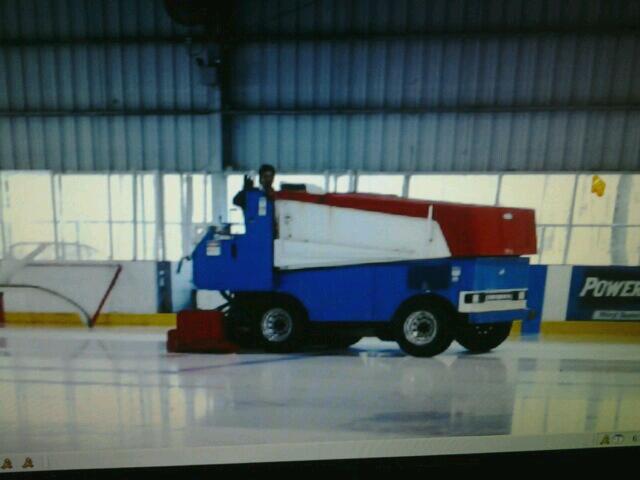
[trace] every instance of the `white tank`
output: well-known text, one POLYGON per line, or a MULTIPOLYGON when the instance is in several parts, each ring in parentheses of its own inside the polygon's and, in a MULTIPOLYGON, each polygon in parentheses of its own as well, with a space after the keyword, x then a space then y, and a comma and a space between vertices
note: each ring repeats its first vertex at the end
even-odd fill
POLYGON ((276 214, 279 234, 274 244, 274 266, 284 269, 291 269, 369 263, 389 262, 416 259, 444 258, 451 255, 439 225, 431 218, 420 218, 291 200, 278 199, 276 203, 276 214))

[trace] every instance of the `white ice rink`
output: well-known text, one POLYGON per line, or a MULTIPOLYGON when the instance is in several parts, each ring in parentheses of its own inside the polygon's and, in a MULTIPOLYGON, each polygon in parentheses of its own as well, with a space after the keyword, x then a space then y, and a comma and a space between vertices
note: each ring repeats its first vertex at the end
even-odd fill
POLYGON ((490 354, 469 356, 455 343, 442 355, 428 360, 404 356, 394 343, 365 339, 347 351, 281 355, 265 354, 167 354, 164 329, 101 329, 97 330, 0 328, 0 453, 84 451, 149 448, 187 448, 203 446, 425 437, 577 433, 640 429, 640 345, 632 343, 558 342, 531 340, 511 340, 490 354))

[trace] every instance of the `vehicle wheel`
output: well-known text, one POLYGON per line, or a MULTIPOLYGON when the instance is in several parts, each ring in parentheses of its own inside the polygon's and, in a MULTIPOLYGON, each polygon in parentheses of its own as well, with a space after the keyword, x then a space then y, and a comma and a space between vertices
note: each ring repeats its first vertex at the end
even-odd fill
POLYGON ((396 341, 404 352, 417 357, 431 357, 443 352, 449 347, 453 340, 453 334, 451 327, 450 315, 444 307, 425 300, 420 300, 407 305, 398 312, 394 321, 394 329, 396 341))
POLYGON ((246 302, 235 301, 231 305, 225 317, 225 331, 227 336, 230 341, 237 344, 242 348, 253 349, 261 347, 261 345, 253 327, 254 321, 253 319, 256 314, 256 307, 246 302))
POLYGON ((484 324, 465 324, 457 328, 456 337, 456 341, 466 349, 474 353, 482 353, 487 352, 497 347, 507 339, 511 330, 512 322, 502 322, 504 323, 484 324))
POLYGON ((269 304, 262 308, 258 318, 256 328, 258 336, 263 346, 267 351, 283 353, 293 351, 300 347, 304 338, 305 330, 305 324, 304 313, 295 305, 288 302, 275 302, 269 304))

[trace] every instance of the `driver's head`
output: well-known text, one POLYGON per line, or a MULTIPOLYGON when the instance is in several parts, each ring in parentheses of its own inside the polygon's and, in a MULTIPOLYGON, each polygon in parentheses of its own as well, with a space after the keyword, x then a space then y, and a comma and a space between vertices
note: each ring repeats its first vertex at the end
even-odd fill
POLYGON ((268 191, 273 189, 273 184, 275 176, 275 169, 272 165, 266 164, 262 164, 259 170, 259 180, 260 184, 264 190, 268 191))

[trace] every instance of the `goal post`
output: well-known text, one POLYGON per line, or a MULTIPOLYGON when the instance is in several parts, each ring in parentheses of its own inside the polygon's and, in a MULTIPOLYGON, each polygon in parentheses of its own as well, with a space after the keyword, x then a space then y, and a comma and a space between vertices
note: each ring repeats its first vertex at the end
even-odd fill
POLYGON ((11 282, 0 284, 0 290, 3 294, 5 318, 21 319, 21 323, 55 323, 84 325, 90 328, 94 326, 118 281, 123 268, 120 264, 96 262, 72 262, 66 263, 41 262, 26 264, 12 276, 11 282))

